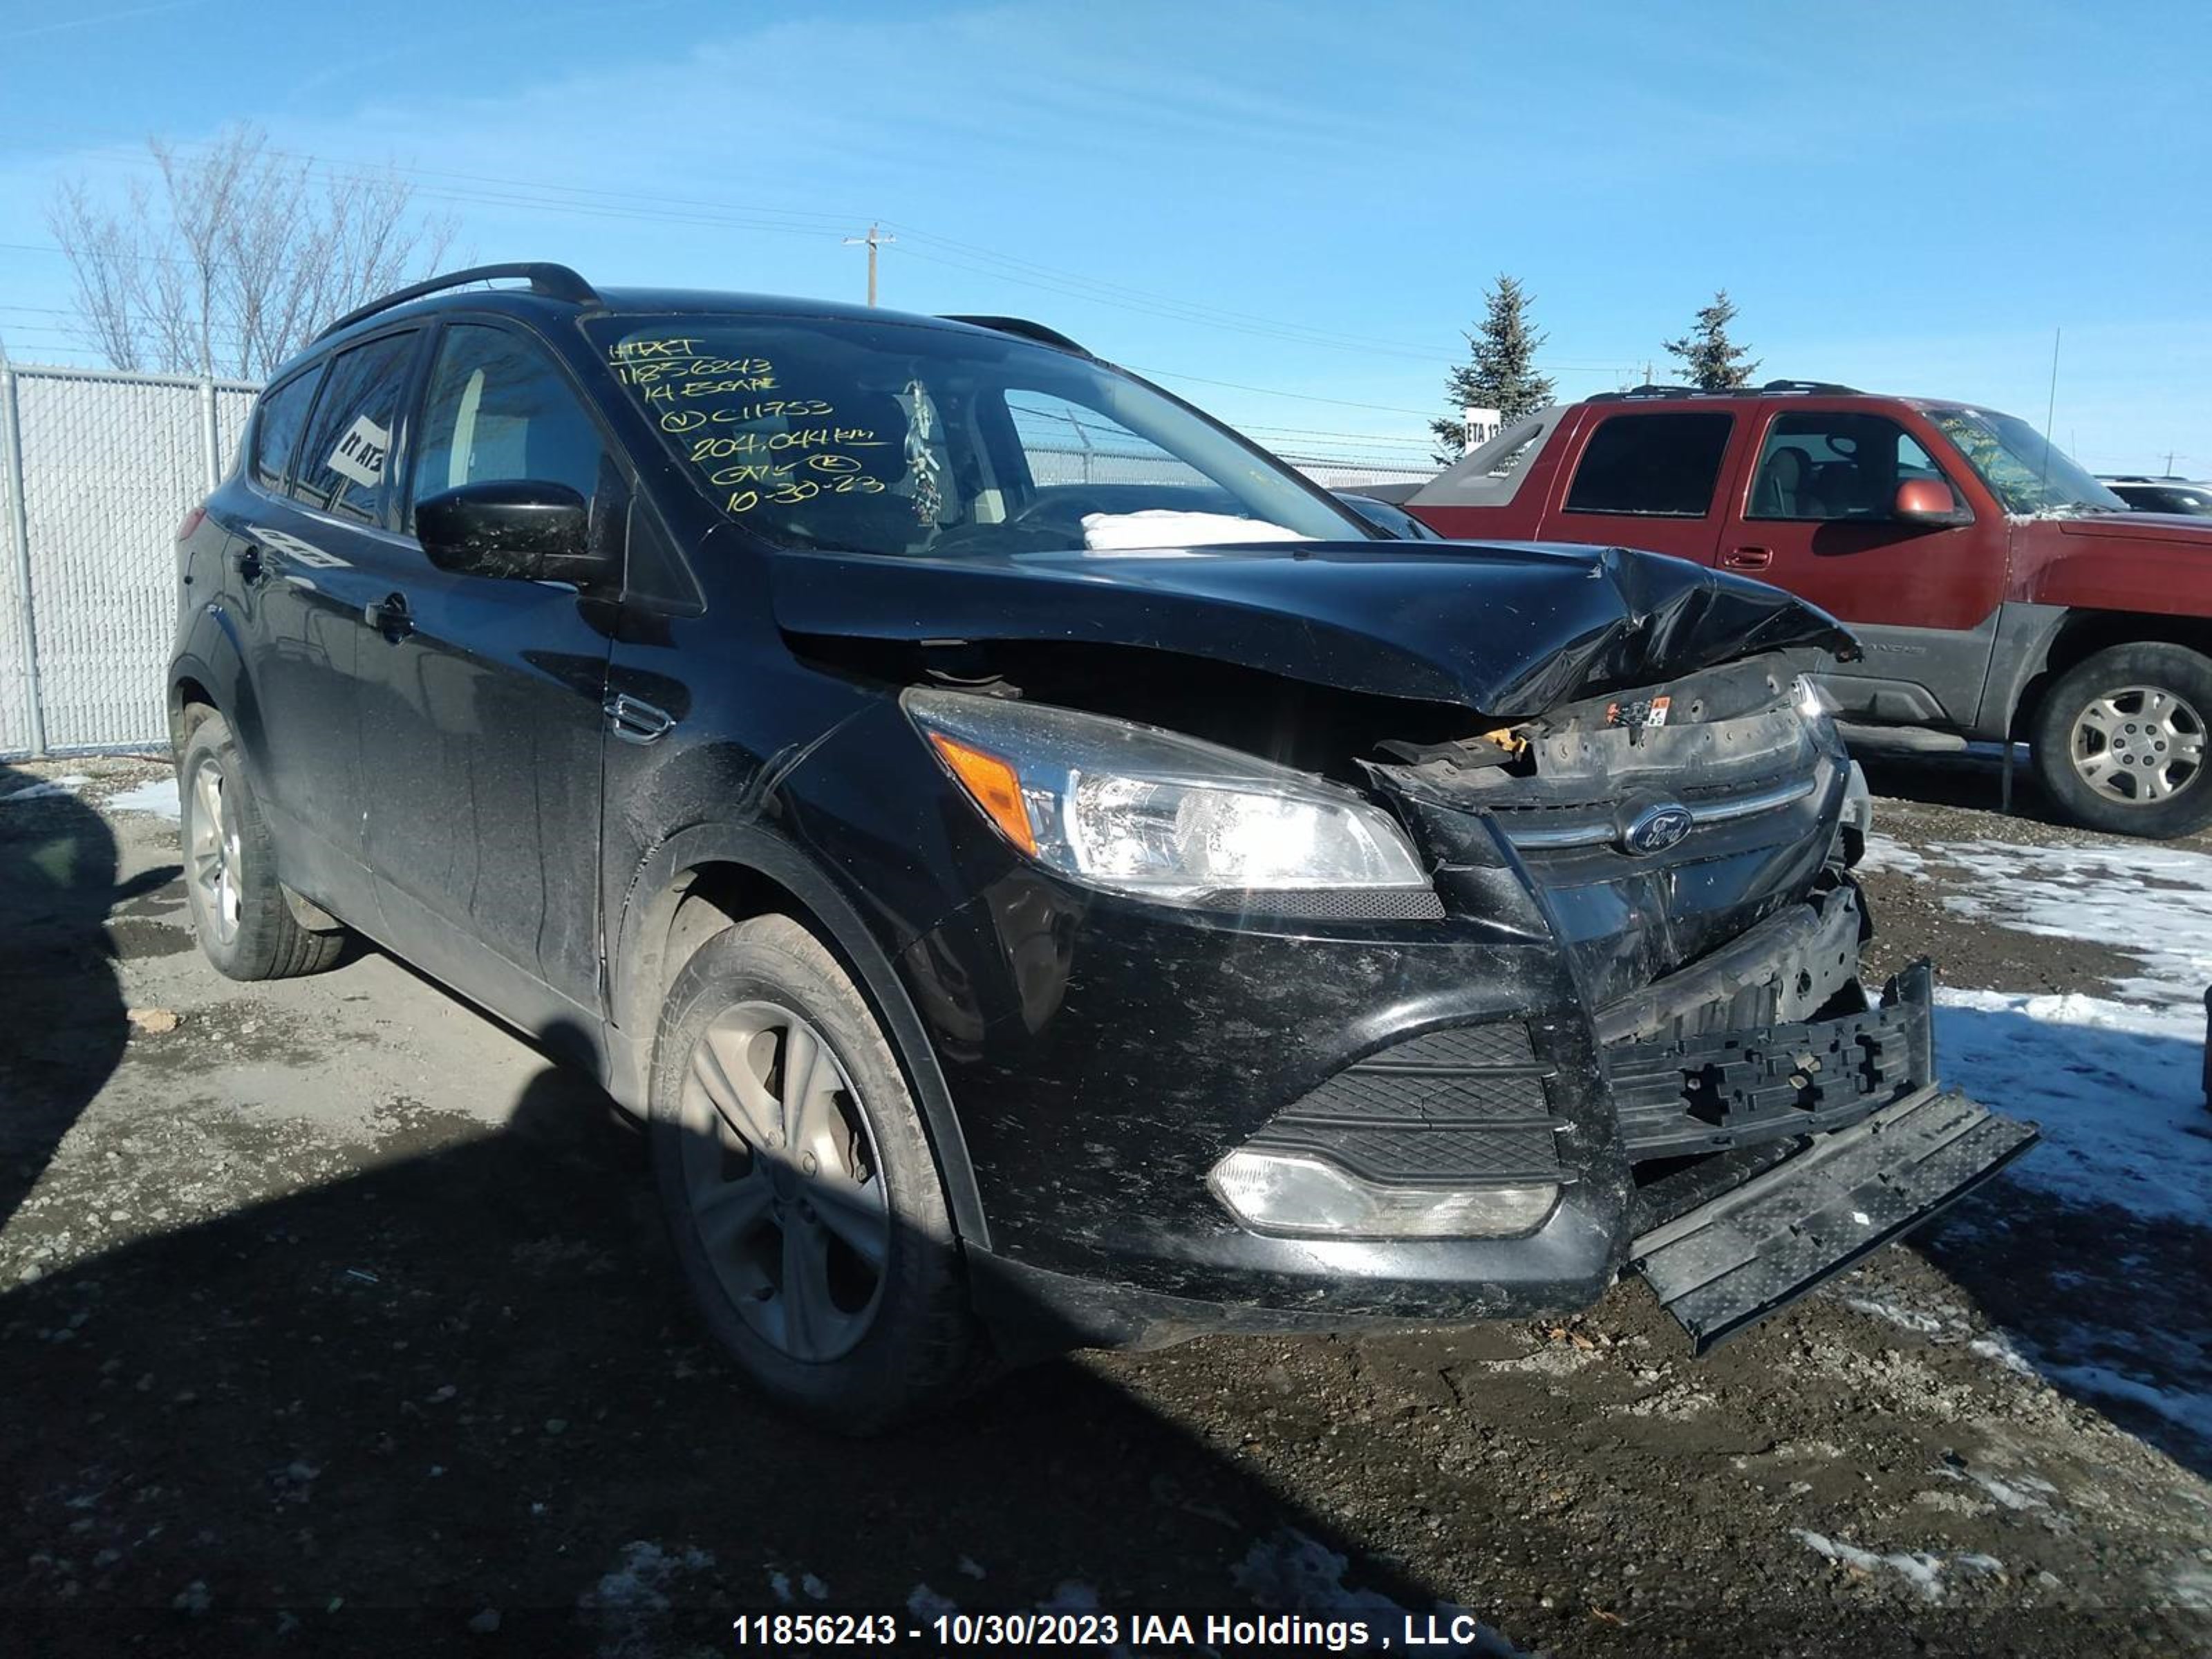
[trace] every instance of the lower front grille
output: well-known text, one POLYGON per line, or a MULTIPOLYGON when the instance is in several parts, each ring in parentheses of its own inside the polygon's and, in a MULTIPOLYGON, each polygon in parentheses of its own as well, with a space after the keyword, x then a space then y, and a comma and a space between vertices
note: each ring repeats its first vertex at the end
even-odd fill
POLYGON ((1437 1030, 1380 1051, 1335 1076, 1276 1115, 1247 1144, 1252 1150, 1318 1156, 1370 1181, 1386 1185, 1464 1188, 1565 1182, 1573 1178, 1561 1168, 1553 1138, 1557 1127, 1546 1085, 1554 1069, 1536 1061, 1525 1025, 1502 1023, 1437 1030))
POLYGON ((1635 1161, 1708 1153, 1785 1136, 1826 1131, 1853 1122, 1934 1081, 1930 971, 1923 961, 1890 982, 1879 1008, 1843 1018, 1613 1046, 1602 1054, 1626 1152, 1635 1161))

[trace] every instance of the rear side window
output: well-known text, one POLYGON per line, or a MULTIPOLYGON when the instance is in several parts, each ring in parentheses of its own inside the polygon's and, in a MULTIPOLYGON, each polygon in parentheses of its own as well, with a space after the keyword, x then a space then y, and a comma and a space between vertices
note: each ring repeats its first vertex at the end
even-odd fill
POLYGON ((604 448, 598 428, 553 365, 530 340, 501 328, 459 324, 443 331, 416 440, 412 502, 475 482, 526 480, 565 484, 590 501, 599 487, 604 448))
POLYGON ((1461 459, 1419 490, 1417 500, 1423 506, 1502 507, 1511 503, 1549 437, 1558 430, 1559 410, 1549 408, 1513 424, 1461 459))
POLYGON ((256 483, 273 493, 282 494, 290 462, 313 401, 313 395, 321 374, 319 364, 265 393, 259 403, 252 450, 252 473, 256 483))
POLYGON ((1653 412, 1619 414, 1604 420, 1590 440, 1566 499, 1565 512, 1695 518, 1708 514, 1728 446, 1734 417, 1723 412, 1653 412))
POLYGON ((296 466, 292 494, 307 505, 364 523, 374 523, 381 517, 385 478, 407 370, 416 337, 412 332, 385 337, 339 355, 331 362, 296 466))

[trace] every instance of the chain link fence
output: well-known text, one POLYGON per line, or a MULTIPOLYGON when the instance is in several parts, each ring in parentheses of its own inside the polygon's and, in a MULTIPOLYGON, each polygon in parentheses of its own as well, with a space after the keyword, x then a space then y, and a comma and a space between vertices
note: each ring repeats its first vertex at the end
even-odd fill
MULTIPOLYGON (((258 386, 241 382, 0 362, 0 756, 143 751, 167 746, 164 683, 175 622, 174 527, 227 471, 258 386)), ((1318 483, 1334 489, 1428 477, 1434 469, 1304 456, 1285 457, 1318 483)), ((1061 481, 1152 481, 1133 458, 1070 450, 1061 481)))
POLYGON ((257 388, 249 383, 0 363, 0 544, 8 553, 0 582, 0 755, 143 750, 166 742, 163 681, 173 639, 176 599, 173 533, 181 516, 212 488, 233 453, 257 388))

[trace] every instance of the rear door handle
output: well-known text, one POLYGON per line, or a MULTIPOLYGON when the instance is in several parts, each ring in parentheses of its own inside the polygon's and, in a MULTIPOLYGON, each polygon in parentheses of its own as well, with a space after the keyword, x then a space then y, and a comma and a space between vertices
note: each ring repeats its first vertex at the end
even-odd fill
POLYGON ((407 600, 404 593, 394 592, 380 599, 371 601, 363 606, 362 619, 365 626, 380 634, 389 641, 396 643, 412 632, 412 622, 407 600))
POLYGON ((602 706, 613 735, 623 741, 641 745, 653 743, 667 732, 677 723, 675 717, 653 705, 623 693, 610 694, 602 706))
POLYGON ((1772 550, 1765 547, 1753 546, 1741 546, 1729 550, 1723 557, 1723 563, 1726 568, 1745 570, 1762 570, 1770 567, 1773 558, 1772 550))

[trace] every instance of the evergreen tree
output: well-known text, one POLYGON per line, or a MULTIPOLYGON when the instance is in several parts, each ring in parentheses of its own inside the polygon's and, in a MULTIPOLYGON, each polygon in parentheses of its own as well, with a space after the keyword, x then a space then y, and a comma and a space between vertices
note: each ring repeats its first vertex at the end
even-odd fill
POLYGON ((1730 340, 1726 329, 1739 313, 1724 289, 1717 291, 1712 303, 1697 312, 1695 325, 1687 337, 1666 342, 1664 349, 1680 361, 1691 383, 1703 391, 1726 391, 1747 387, 1760 361, 1748 358, 1747 351, 1730 340))
POLYGON ((1495 408, 1508 425, 1553 401, 1553 381, 1535 371, 1534 358, 1549 337, 1531 327, 1527 312, 1532 301, 1515 278, 1501 274, 1486 298, 1486 313, 1477 331, 1465 335, 1470 354, 1467 362, 1450 370, 1446 385, 1450 413, 1430 423, 1439 447, 1435 458, 1440 465, 1457 460, 1464 451, 1465 407, 1495 408))

